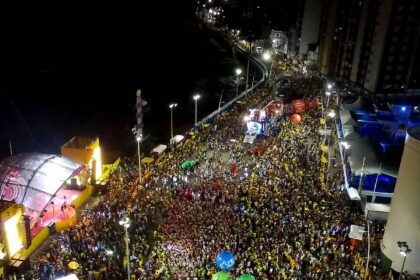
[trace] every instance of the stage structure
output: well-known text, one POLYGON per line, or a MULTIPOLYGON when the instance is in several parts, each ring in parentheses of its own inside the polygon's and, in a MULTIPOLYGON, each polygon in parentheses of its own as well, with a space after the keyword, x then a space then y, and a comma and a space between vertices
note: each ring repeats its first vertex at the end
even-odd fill
POLYGON ((79 163, 89 167, 91 171, 91 185, 95 184, 98 179, 102 176, 102 159, 100 146, 99 139, 95 138, 76 136, 63 145, 61 147, 61 154, 79 163))
POLYGON ((3 241, 4 254, 0 253, 3 264, 7 271, 12 272, 25 268, 30 254, 51 234, 66 229, 77 222, 76 211, 92 193, 92 187, 83 185, 87 180, 87 172, 84 166, 62 156, 36 153, 19 154, 8 157, 0 161, 0 188, 1 198, 0 205, 3 241))

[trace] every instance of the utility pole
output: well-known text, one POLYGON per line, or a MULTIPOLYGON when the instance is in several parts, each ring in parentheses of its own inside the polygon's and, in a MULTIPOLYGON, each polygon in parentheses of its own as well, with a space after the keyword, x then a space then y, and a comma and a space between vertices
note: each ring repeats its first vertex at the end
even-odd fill
POLYGON ((12 146, 12 143, 9 139, 9 146, 10 154, 12 157, 13 153, 12 146))
POLYGON ((249 71, 249 69, 250 57, 252 53, 252 42, 250 42, 250 45, 248 54, 247 65, 246 80, 246 88, 245 88, 247 91, 248 87, 249 71))
POLYGON ((359 185, 358 189, 359 195, 361 194, 363 182, 364 170, 366 156, 365 158, 364 156, 363 160, 361 172, 359 181, 359 185))
POLYGON ((254 86, 255 76, 255 70, 254 72, 252 82, 251 88, 255 87, 254 86))
POLYGON ((381 162, 379 168, 375 183, 373 193, 372 199, 372 203, 375 203, 376 197, 376 190, 379 176, 381 172, 381 168, 382 164, 381 162))
POLYGON ((222 91, 220 95, 219 101, 218 110, 220 113, 221 104, 224 90, 222 88, 222 91))

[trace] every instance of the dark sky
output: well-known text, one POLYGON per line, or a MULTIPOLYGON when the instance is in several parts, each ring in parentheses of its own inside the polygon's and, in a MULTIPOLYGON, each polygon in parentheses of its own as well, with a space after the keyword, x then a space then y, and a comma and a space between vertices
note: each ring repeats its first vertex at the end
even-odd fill
POLYGON ((183 133, 193 125, 194 106, 190 96, 200 90, 204 97, 199 108, 199 115, 204 116, 215 109, 218 98, 215 94, 215 76, 233 72, 233 63, 229 49, 225 49, 197 27, 193 20, 193 9, 186 0, 182 4, 151 1, 153 5, 135 6, 60 7, 52 10, 53 7, 10 11, 7 18, 7 29, 3 35, 3 44, 1 69, 3 78, 0 87, 0 157, 8 156, 8 141, 11 140, 16 153, 32 151, 58 153, 61 145, 74 135, 100 136, 107 149, 122 154, 122 147, 136 150, 130 130, 135 123, 135 92, 138 87, 149 102, 144 119, 146 132, 150 137, 152 144, 168 140, 169 132, 169 117, 168 102, 175 101, 179 103, 174 119, 176 133, 183 133))
POLYGON ((59 147, 75 135, 99 136, 106 152, 116 154, 136 152, 131 129, 135 123, 135 90, 140 87, 148 104, 144 118, 145 134, 149 136, 148 146, 166 142, 169 138, 169 110, 167 106, 172 100, 180 104, 174 114, 174 126, 175 134, 183 133, 193 125, 194 104, 190 97, 197 92, 203 94, 199 106, 199 119, 216 109, 219 98, 217 94, 224 88, 226 99, 233 94, 235 89, 231 82, 235 67, 246 65, 240 57, 233 56, 231 48, 216 37, 199 29, 194 21, 195 1, 140 1, 136 5, 111 4, 105 3, 74 6, 66 5, 20 6, 13 9, 4 9, 0 66, 2 77, 0 85, 0 158, 9 155, 8 140, 12 141, 15 153, 34 152, 59 153, 59 147))
POLYGON ((140 6, 103 5, 93 6, 69 6, 21 7, 4 11, 6 15, 3 19, 7 28, 2 29, 2 46, 0 67, 2 74, 2 82, 0 86, 0 154, 4 156, 4 148, 10 138, 18 151, 29 151, 33 150, 54 151, 70 133, 90 133, 88 122, 95 118, 102 118, 101 114, 110 110, 115 111, 116 118, 122 118, 131 114, 134 122, 133 102, 135 102, 135 90, 140 87, 146 96, 153 91, 156 95, 156 86, 164 76, 167 84, 174 83, 179 80, 177 75, 169 75, 174 72, 174 64, 180 64, 181 59, 170 54, 183 46, 178 41, 183 39, 178 33, 178 29, 185 29, 185 22, 192 18, 188 1, 182 5, 171 3, 156 3, 140 6))

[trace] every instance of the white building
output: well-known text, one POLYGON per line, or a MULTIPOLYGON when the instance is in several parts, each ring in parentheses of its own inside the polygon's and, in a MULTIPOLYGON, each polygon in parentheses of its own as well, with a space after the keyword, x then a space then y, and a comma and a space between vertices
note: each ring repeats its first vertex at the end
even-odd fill
POLYGON ((270 41, 271 39, 273 49, 277 49, 280 52, 286 54, 288 53, 288 37, 286 33, 282 31, 274 30, 272 30, 270 36, 270 41))
POLYGON ((385 232, 381 246, 381 250, 386 259, 382 261, 395 271, 400 272, 404 263, 403 271, 407 271, 411 274, 420 273, 420 171, 420 127, 411 127, 408 131, 403 154, 399 170, 398 177, 392 201, 385 232), (401 242, 406 242, 411 252, 404 254, 407 249, 405 246, 401 246, 401 242))
POLYGON ((302 18, 302 22, 300 34, 299 53, 299 58, 307 60, 308 53, 310 50, 310 45, 318 44, 320 23, 321 17, 321 10, 322 4, 321 0, 306 0, 304 3, 303 13, 302 18))

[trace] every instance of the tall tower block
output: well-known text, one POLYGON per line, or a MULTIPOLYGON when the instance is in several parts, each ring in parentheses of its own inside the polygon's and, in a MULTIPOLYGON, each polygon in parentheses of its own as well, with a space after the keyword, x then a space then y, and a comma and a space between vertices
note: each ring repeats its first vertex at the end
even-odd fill
POLYGON ((381 248, 382 252, 392 263, 391 268, 400 273, 404 260, 404 256, 400 254, 400 249, 397 243, 399 241, 405 241, 411 250, 410 254, 407 254, 404 266, 404 271, 408 271, 411 274, 420 273, 420 126, 409 128, 399 170, 398 177, 393 197, 381 248))

